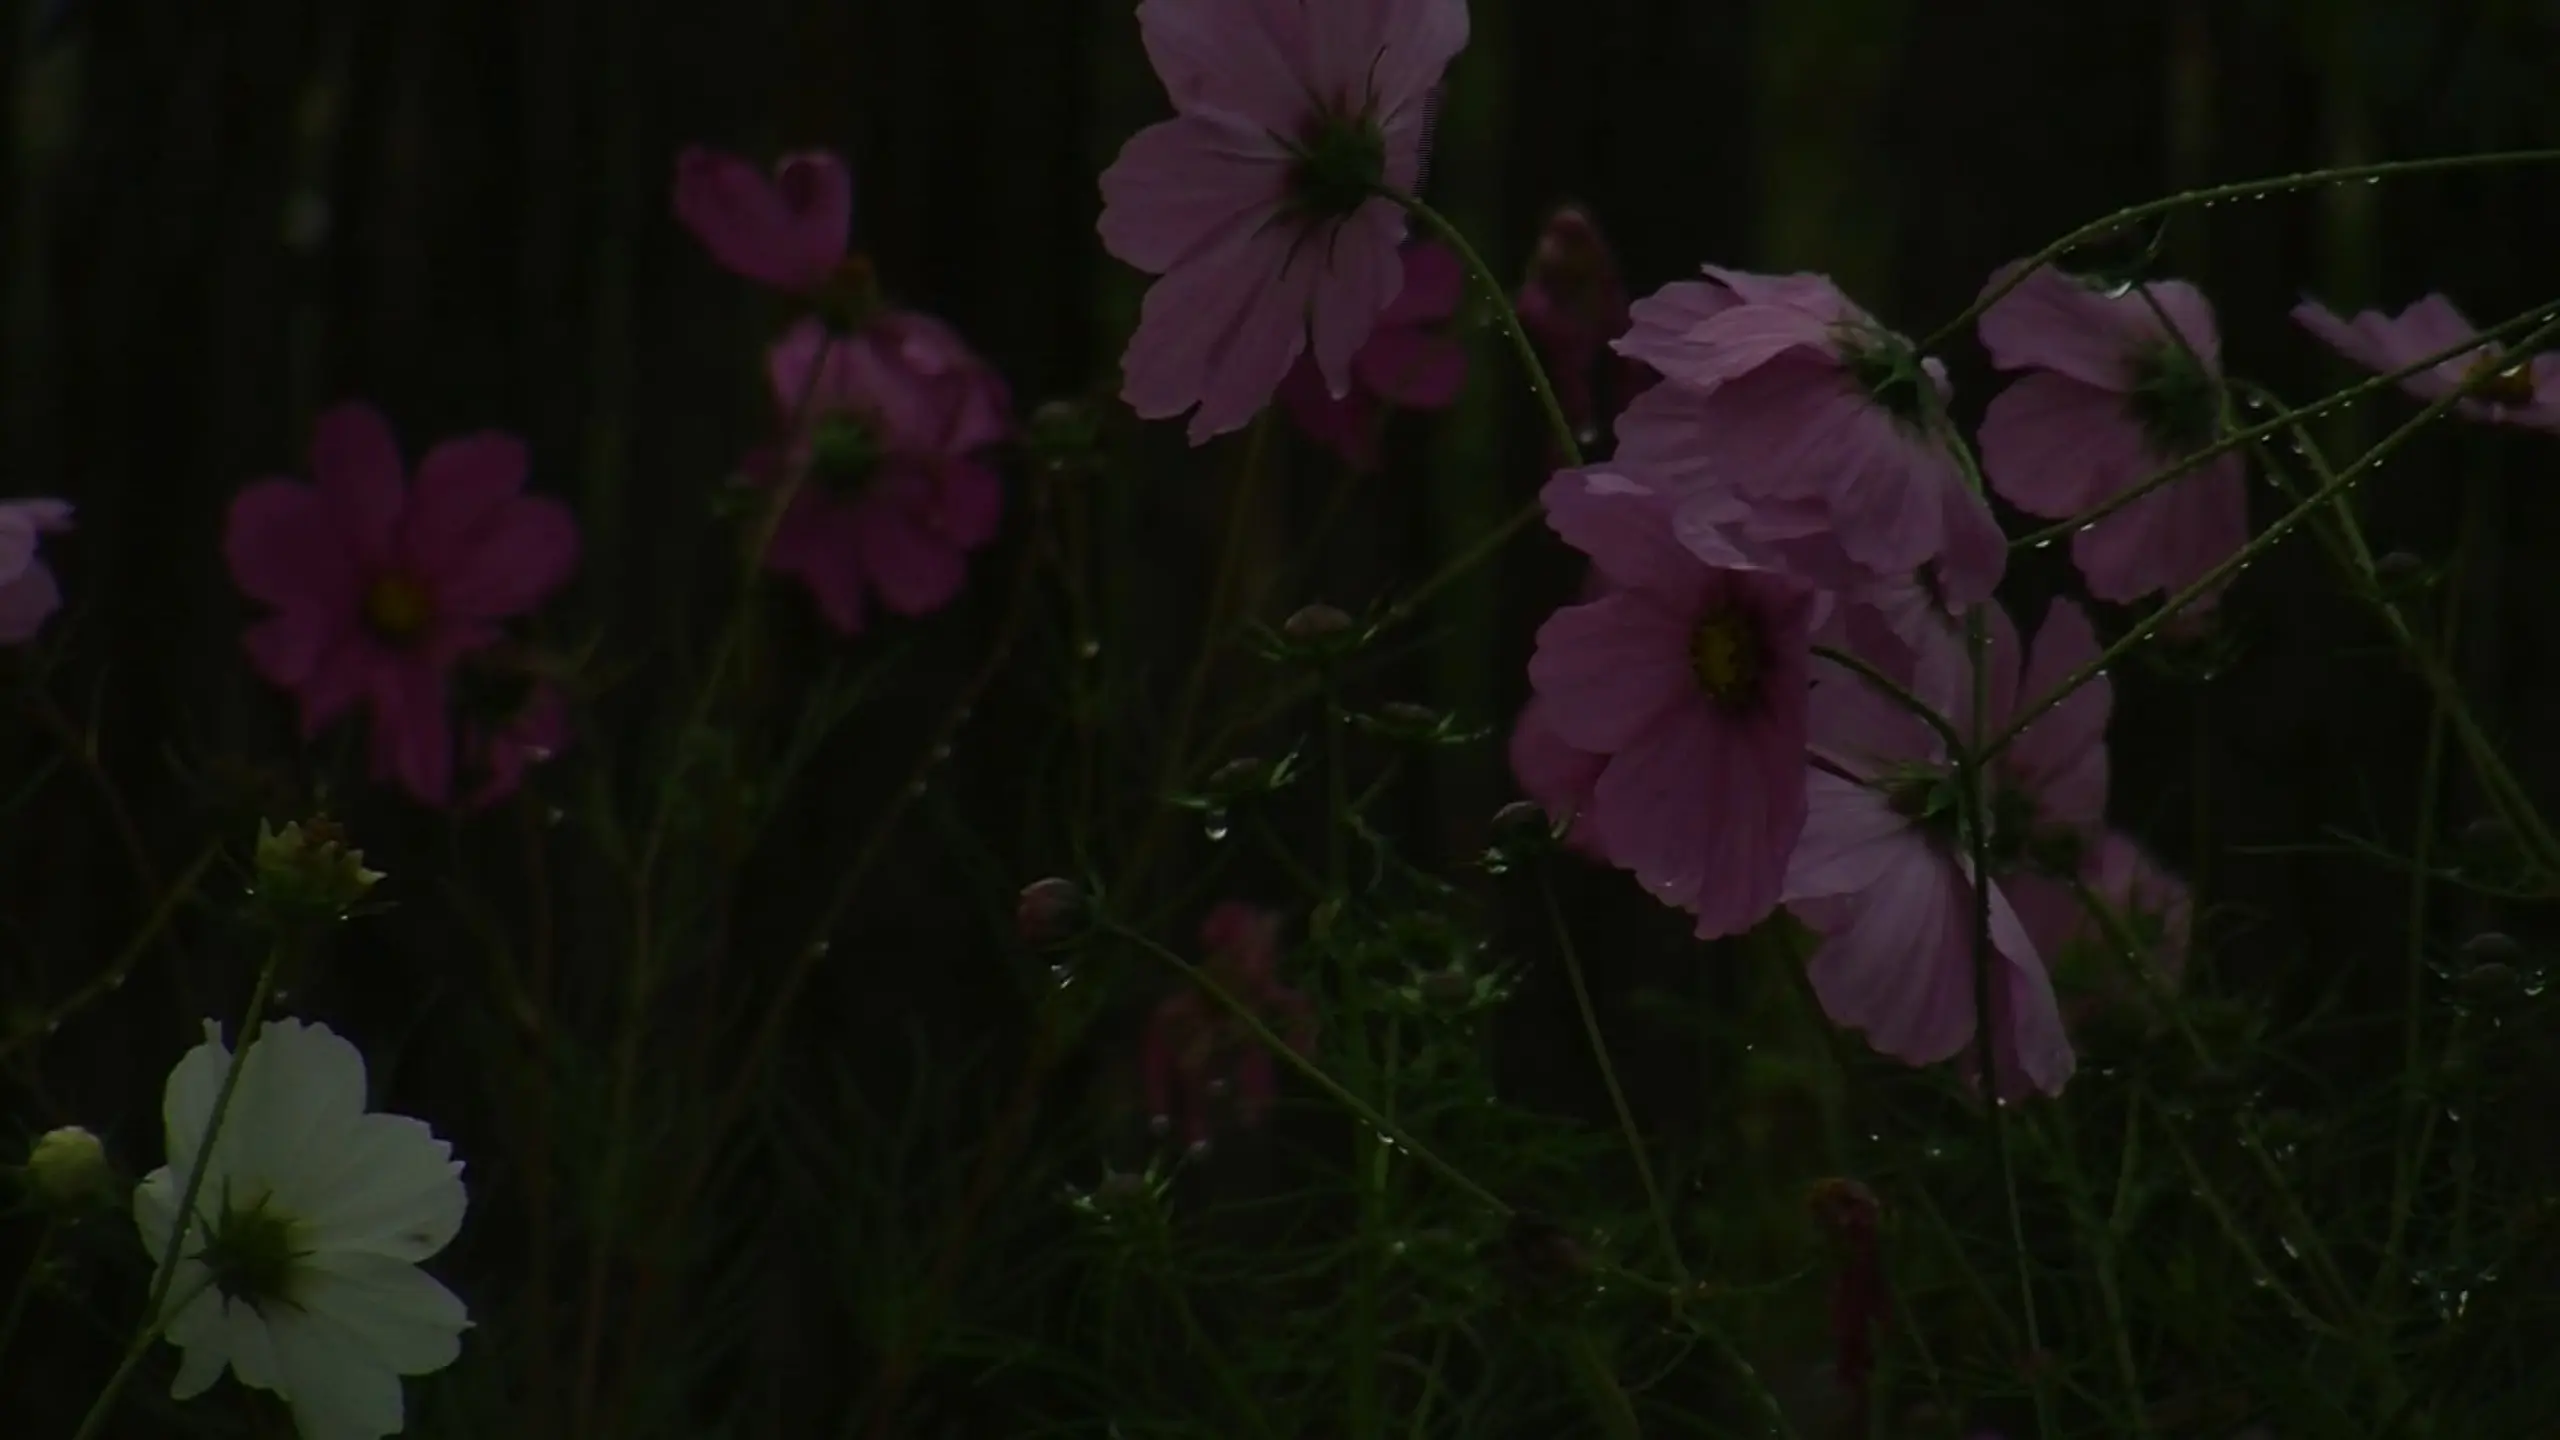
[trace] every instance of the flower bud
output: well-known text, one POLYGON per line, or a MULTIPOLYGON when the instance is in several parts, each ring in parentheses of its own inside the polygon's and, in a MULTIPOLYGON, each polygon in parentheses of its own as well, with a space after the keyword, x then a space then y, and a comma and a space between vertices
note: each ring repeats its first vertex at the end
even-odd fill
POLYGON ((79 1126, 65 1126, 45 1133, 33 1145, 26 1167, 27 1184, 40 1199, 56 1206, 70 1207, 110 1198, 113 1176, 102 1143, 93 1133, 79 1126))
POLYGON ((1057 945, 1072 937, 1081 928, 1087 916, 1086 896, 1077 884, 1061 877, 1047 877, 1025 886, 1019 894, 1015 916, 1017 935, 1025 943, 1039 949, 1057 945))
POLYGON ((304 822, 290 822, 277 831, 261 820, 253 860, 253 900, 271 923, 289 925, 339 919, 360 905, 384 874, 364 868, 362 852, 346 844, 346 831, 323 815, 304 822))
POLYGON ((1348 614, 1336 607, 1326 604, 1319 603, 1308 605, 1293 613, 1282 625, 1283 633, 1291 640, 1306 643, 1332 639, 1347 633, 1355 623, 1348 614))

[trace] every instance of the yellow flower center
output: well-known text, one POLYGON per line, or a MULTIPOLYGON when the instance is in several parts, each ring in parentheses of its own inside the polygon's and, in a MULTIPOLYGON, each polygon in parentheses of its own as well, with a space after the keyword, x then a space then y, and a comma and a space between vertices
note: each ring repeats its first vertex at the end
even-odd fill
POLYGON ((1748 703, 1757 692, 1761 663, 1757 637, 1747 617, 1734 609, 1710 610, 1698 623, 1689 645, 1692 671, 1702 691, 1719 704, 1731 708, 1748 703))
POLYGON ((366 624, 379 638, 395 646, 406 646, 422 638, 433 616, 432 598, 424 586, 406 575, 389 574, 375 580, 365 593, 362 609, 366 624))

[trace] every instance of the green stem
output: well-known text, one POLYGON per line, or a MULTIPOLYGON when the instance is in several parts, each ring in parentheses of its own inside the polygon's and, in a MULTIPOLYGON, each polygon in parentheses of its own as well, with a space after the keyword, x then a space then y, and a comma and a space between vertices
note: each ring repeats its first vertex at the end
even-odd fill
POLYGON ((1969 307, 1929 336, 1919 348, 1931 351, 2025 281, 2038 268, 2061 259, 2089 241, 2105 237, 2126 226, 2189 209, 2235 200, 2253 200, 2275 193, 2297 191, 2353 181, 2373 181, 2480 168, 2560 162, 2560 149, 2538 149, 2437 157, 2317 169, 2191 190, 2122 209, 2075 229, 2027 258, 2004 282, 1986 289, 1969 307))
POLYGON ((2015 1174, 2007 1138, 1995 1020, 1994 968, 1999 962, 1992 939, 1991 822, 1987 804, 1989 751, 1979 744, 1988 709, 1990 681, 1988 611, 1979 604, 1968 611, 1966 636, 1973 691, 1967 725, 1969 742, 1952 754, 1971 871, 1973 996, 1976 1019, 1976 1051, 1995 1165, 2002 1185, 2011 1250, 2021 1306, 2021 1324, 2029 1354, 2028 1371, 2039 1435, 2053 1433, 2040 1323, 2015 1174))
POLYGON ((1344 1087, 1276 1034, 1251 1007, 1218 983, 1214 978, 1147 936, 1106 917, 1101 928, 1160 961, 1205 995, 1247 1034, 1293 1072, 1366 1125, 1388 1144, 1406 1153, 1501 1218, 1512 1218, 1515 1209, 1473 1178, 1420 1143, 1372 1105, 1344 1087))
POLYGON ((1525 371, 1566 468, 1579 468, 1583 463, 1580 446, 1536 348, 1522 324, 1506 287, 1453 221, 1417 197, 1393 191, 1382 191, 1383 196, 1399 206, 1456 253, 1492 303, 1496 318, 1509 339, 1525 371))
POLYGON ((1596 1014, 1579 957, 1548 876, 1542 870, 1539 879, 1542 902, 1574 995, 1582 1025, 1648 1202, 1665 1255, 1679 1281, 1685 1286, 1688 1274, 1669 1209, 1660 1190, 1645 1145, 1618 1078, 1596 1014))
POLYGON ((142 1323, 112 1376, 90 1407, 72 1440, 92 1440, 108 1417, 140 1359, 167 1322, 164 1312, 208 1173, 209 1163, 246 1063, 260 1034, 278 975, 286 958, 287 941, 272 945, 256 979, 239 1034, 181 1190, 172 1229, 148 1291, 142 1323))
POLYGON ((1587 1330, 1577 1325, 1566 1341, 1567 1349, 1597 1421, 1610 1440, 1640 1440, 1641 1432, 1638 1414, 1587 1330))
POLYGON ((2501 322, 2462 341, 2391 370, 2381 372, 2302 406, 2285 408, 2260 388, 2241 382, 2235 388, 2258 397, 2277 411, 2274 417, 2251 426, 2230 428, 2212 443, 2189 454, 2086 511, 2011 540, 2012 551, 2038 548, 2067 538, 2228 453, 2245 449, 2309 420, 2342 409, 2370 395, 2389 389, 2412 377, 2516 335, 2527 333, 2551 319, 2552 304, 2544 303, 2501 322))
MULTIPOLYGON (((2418 415, 2394 431, 2234 553, 2131 627, 2126 634, 2041 697, 2021 703, 2005 727, 1987 743, 1980 758, 1984 763, 2005 749, 2026 727, 2115 664, 2184 609, 2224 586, 2235 573, 2320 511, 2465 395, 2465 386, 2429 402, 2418 415)), ((2534 350, 2560 332, 2560 318, 2548 319, 2528 335, 2518 348, 2534 350)))

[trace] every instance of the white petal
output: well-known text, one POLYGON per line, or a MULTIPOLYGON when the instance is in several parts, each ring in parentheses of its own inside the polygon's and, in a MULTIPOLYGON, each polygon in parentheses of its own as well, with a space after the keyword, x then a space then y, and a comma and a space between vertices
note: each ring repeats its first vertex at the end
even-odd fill
POLYGON ((296 1286, 296 1301, 315 1319, 330 1322, 349 1334, 370 1360, 402 1375, 424 1375, 451 1365, 460 1353, 460 1334, 470 1325, 464 1303, 436 1280, 410 1264, 375 1254, 322 1254, 296 1286))
POLYGON ((326 1155, 309 1156, 307 1165, 277 1192, 279 1202, 308 1226, 307 1241, 317 1251, 363 1251, 406 1261, 424 1260, 441 1250, 459 1230, 467 1207, 467 1195, 449 1148, 423 1122, 395 1115, 367 1114, 326 1155))
POLYGON ((353 1045, 324 1026, 285 1017, 265 1025, 252 1047, 224 1122, 222 1150, 237 1171, 277 1189, 312 1164, 322 1164, 364 1112, 366 1083, 364 1059, 353 1045))
POLYGON ((232 1370, 244 1386, 272 1391, 279 1390, 277 1360, 270 1324, 256 1307, 241 1301, 222 1298, 219 1343, 228 1354, 232 1370))
POLYGON ((215 1021, 205 1021, 206 1041, 188 1051, 173 1067, 164 1086, 163 1116, 168 1165, 179 1173, 181 1186, 186 1172, 192 1167, 231 1057, 215 1021))
POLYGON ((274 1329, 276 1353, 284 1383, 280 1388, 289 1402, 302 1440, 375 1440, 399 1432, 405 1419, 399 1377, 367 1355, 358 1339, 317 1313, 282 1311, 274 1329))
POLYGON ((186 1297, 183 1306, 164 1331, 164 1338, 181 1348, 182 1359, 170 1394, 182 1401, 203 1393, 220 1378, 228 1366, 228 1352, 223 1343, 222 1299, 207 1283, 209 1270, 193 1262, 180 1262, 171 1293, 173 1298, 186 1297))
MULTIPOLYGON (((141 1243, 155 1266, 162 1260, 175 1224, 179 1194, 177 1183, 171 1167, 163 1166, 151 1172, 136 1186, 133 1196, 133 1212, 141 1243)), ((203 1237, 199 1229, 191 1235, 181 1254, 192 1254, 201 1250, 203 1237)))

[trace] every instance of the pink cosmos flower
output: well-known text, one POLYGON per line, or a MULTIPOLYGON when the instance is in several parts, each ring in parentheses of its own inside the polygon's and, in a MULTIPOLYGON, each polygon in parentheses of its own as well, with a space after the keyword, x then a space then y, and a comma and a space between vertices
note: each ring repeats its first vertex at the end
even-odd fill
POLYGON ((2192 905, 2189 888, 2122 833, 2105 829, 2085 847, 2075 868, 2078 878, 2110 912, 2110 923, 2100 923, 2063 879, 2030 873, 2004 881, 2021 919, 2042 955, 2047 956, 2068 1017, 2076 1021, 2115 1006, 2143 1009, 2161 990, 2173 991, 2182 978, 2191 939, 2192 905), (2128 939, 2137 947, 2133 960, 2149 970, 2148 978, 2133 973, 2117 942, 2128 939))
POLYGON ((1004 502, 1000 476, 983 452, 1011 434, 1010 402, 1003 381, 938 320, 909 312, 887 312, 850 335, 807 321, 787 332, 768 352, 768 383, 786 418, 806 408, 787 454, 754 457, 747 468, 771 484, 792 467, 804 467, 767 551, 766 565, 805 584, 829 625, 849 637, 864 629, 870 596, 898 615, 921 616, 947 605, 966 584, 966 556, 995 538, 1004 502))
POLYGON ((1138 12, 1143 41, 1177 113, 1133 137, 1102 176, 1101 239, 1110 254, 1160 279, 1149 290, 1123 360, 1123 397, 1138 415, 1156 420, 1194 411, 1188 431, 1194 444, 1242 426, 1266 404, 1301 353, 1310 353, 1330 395, 1350 392, 1353 361, 1402 283, 1405 216, 1380 190, 1410 193, 1422 169, 1428 96, 1469 34, 1465 0, 1144 0, 1138 12))
MULTIPOLYGON (((1937 734, 1861 677, 1834 670, 1816 685, 1812 710, 1813 748, 1820 761, 1809 782, 1809 818, 1785 880, 1785 901, 1822 939, 1810 963, 1810 978, 1827 1014, 1865 1034, 1876 1049, 1912 1065, 1968 1056, 1976 1033, 1973 950, 1978 883, 1989 887, 1995 1061, 2002 1094, 2061 1091, 2075 1064, 2045 963, 2007 893, 2009 871, 2101 822, 2105 793, 2104 727, 2112 699, 2104 679, 2081 688, 2031 724, 1995 762, 1980 807, 1988 816, 1995 877, 1978 877, 1961 827, 1953 766, 1937 734)), ((2046 695, 2098 651, 2077 607, 2057 603, 2021 671, 2018 638, 2004 615, 1994 609, 1982 733, 1993 733, 2020 710, 2021 698, 2046 695)), ((1928 657, 1902 680, 1964 733, 1971 732, 1972 686, 1945 657, 1928 657)))
MULTIPOLYGON (((1274 1058, 1215 1001, 1188 985, 1164 998, 1151 1015, 1142 1036, 1139 1061, 1144 1105, 1156 1125, 1178 1129, 1186 1144, 1205 1144, 1213 1130, 1220 1100, 1228 1101, 1231 1118, 1247 1129, 1260 1124, 1277 1095, 1274 1058)), ((1317 1035, 1313 1007, 1303 994, 1277 980, 1279 919, 1272 913, 1237 902, 1222 902, 1202 924, 1203 972, 1229 994, 1249 1006, 1298 1053, 1310 1053, 1317 1035)))
POLYGON ((1581 438, 1591 437, 1610 409, 1628 401, 1654 377, 1640 362, 1612 355, 1608 346, 1628 330, 1631 320, 1629 300, 1615 259, 1592 218, 1580 207, 1567 205, 1556 210, 1543 227, 1530 262, 1528 276, 1516 300, 1517 317, 1543 355, 1565 417, 1581 438))
POLYGON ((252 665, 265 679, 296 694, 306 738, 362 702, 371 713, 371 772, 431 806, 450 803, 456 760, 448 680, 457 661, 501 643, 506 621, 530 612, 567 580, 576 563, 579 534, 569 510, 555 500, 523 494, 527 461, 522 441, 494 431, 448 440, 429 450, 408 482, 391 430, 377 410, 352 402, 325 413, 316 424, 311 451, 312 484, 281 478, 258 481, 236 496, 227 515, 223 549, 235 584, 275 612, 249 629, 244 639, 252 665))
MULTIPOLYGON (((2488 377, 2452 408, 2466 418, 2560 433, 2560 353, 2518 358, 2493 342, 2416 373, 2399 382, 2405 392, 2427 402, 2441 398, 2484 373, 2488 377)), ((2479 331, 2445 295, 2431 292, 2395 316, 2368 309, 2345 321, 2318 303, 2306 299, 2290 312, 2298 323, 2351 361, 2378 372, 2392 372, 2475 338, 2479 331)))
POLYGON ((790 294, 813 296, 826 287, 849 257, 853 190, 848 172, 839 157, 822 151, 785 155, 769 174, 742 158, 694 145, 678 155, 673 200, 677 215, 719 265, 742 277, 790 294))
MULTIPOLYGON (((1993 400, 1978 433, 1982 463, 1991 486, 2033 516, 2063 520, 2086 512, 2213 443, 2223 431, 2219 339, 2211 306, 2193 285, 2178 280, 2104 292, 2047 265, 1992 304, 1979 320, 1978 333, 1995 366, 2028 372, 1993 400)), ((2120 603, 2193 585, 2248 540, 2244 457, 2231 451, 2076 533, 2071 552, 2094 597, 2120 603)), ((2012 266, 1993 277, 1995 286, 2015 272, 2012 266)))
POLYGON ((1710 510, 1692 525, 1740 530, 1742 539, 1790 546, 1792 565, 1826 588, 1851 589, 1859 578, 1900 581, 1932 561, 1945 602, 1960 608, 1989 597, 2006 565, 2006 542, 1984 501, 1966 486, 1944 435, 1948 385, 1940 362, 1922 358, 1818 275, 1771 276, 1707 267, 1708 280, 1670 285, 1633 308, 1633 325, 1613 348, 1658 370, 1668 382, 1648 390, 1620 417, 1616 464, 1644 471, 1710 510))
POLYGON ((1508 761, 1523 792, 1546 812, 1554 823, 1567 826, 1564 839, 1568 847, 1595 858, 1604 858, 1591 817, 1592 797, 1609 757, 1577 749, 1563 740, 1549 714, 1551 703, 1534 693, 1519 715, 1507 746, 1508 761))
POLYGON ((68 502, 49 498, 0 501, 0 644, 15 645, 31 641, 63 601, 55 575, 41 556, 41 536, 70 531, 74 507, 68 502))
POLYGON ((1378 422, 1386 406, 1419 410, 1445 409, 1456 403, 1464 387, 1466 354, 1463 344, 1445 330, 1464 302, 1466 278, 1462 261, 1436 241, 1417 240, 1404 247, 1404 287, 1379 316, 1376 329, 1352 360, 1352 388, 1342 396, 1331 395, 1311 358, 1302 357, 1279 386, 1278 397, 1299 428, 1365 474, 1378 466, 1378 422))
POLYGON ((1788 575, 1745 567, 1733 555, 1703 558, 1674 535, 1665 498, 1633 481, 1604 471, 1565 471, 1542 492, 1551 528, 1592 560, 1609 588, 1595 599, 1562 608, 1541 627, 1528 671, 1546 723, 1567 747, 1608 758, 1589 794, 1588 816, 1599 851, 1665 901, 1695 913, 1701 938, 1738 933, 1766 917, 1778 903, 1788 855, 1805 820, 1805 755, 1811 631, 1821 617, 1818 593, 1788 575))

